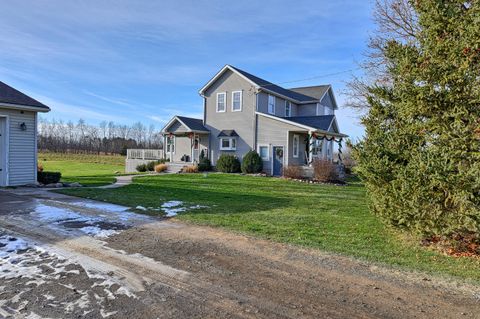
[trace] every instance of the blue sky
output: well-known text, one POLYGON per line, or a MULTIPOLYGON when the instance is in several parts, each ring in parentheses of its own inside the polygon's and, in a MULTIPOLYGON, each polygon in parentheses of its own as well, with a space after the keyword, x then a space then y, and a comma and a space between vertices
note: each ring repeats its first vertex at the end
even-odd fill
POLYGON ((368 39, 374 28, 371 20, 372 1, 345 0, 285 1, 174 1, 105 0, 87 1, 39 0, 31 1, 0 1, 0 48, 0 79, 51 106, 53 111, 45 117, 76 121, 81 118, 90 123, 97 123, 104 120, 127 124, 140 121, 147 125, 154 123, 159 130, 173 114, 200 117, 202 113, 202 100, 197 91, 225 64, 231 64, 274 83, 281 83, 316 77, 310 80, 281 84, 285 87, 332 83, 340 108, 337 115, 341 130, 353 138, 359 138, 363 133, 356 111, 343 107, 345 84, 357 70, 336 75, 329 74, 355 69, 365 52, 368 39))

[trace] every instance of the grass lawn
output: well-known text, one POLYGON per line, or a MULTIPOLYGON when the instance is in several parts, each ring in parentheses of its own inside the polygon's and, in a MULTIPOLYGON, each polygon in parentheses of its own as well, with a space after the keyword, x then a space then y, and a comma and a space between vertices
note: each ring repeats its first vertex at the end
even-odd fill
POLYGON ((38 162, 43 166, 45 171, 56 171, 62 173, 62 181, 67 182, 78 182, 86 186, 97 186, 109 184, 115 181, 115 172, 124 173, 125 157, 121 156, 98 155, 82 154, 43 153, 38 153, 38 162))
POLYGON ((277 241, 315 248, 403 268, 470 279, 476 282, 480 281, 480 259, 455 258, 442 255, 419 246, 417 239, 409 239, 387 228, 374 216, 368 211, 364 188, 358 181, 346 186, 338 186, 306 184, 274 178, 219 174, 178 174, 136 178, 134 184, 118 189, 65 189, 60 192, 120 204, 132 207, 139 206, 158 208, 163 202, 171 200, 180 200, 192 205, 205 205, 210 207, 179 214, 178 219, 194 223, 221 227, 277 241))

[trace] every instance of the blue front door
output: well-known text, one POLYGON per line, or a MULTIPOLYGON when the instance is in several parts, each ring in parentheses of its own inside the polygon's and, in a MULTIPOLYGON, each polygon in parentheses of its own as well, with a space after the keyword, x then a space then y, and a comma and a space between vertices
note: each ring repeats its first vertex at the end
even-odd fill
POLYGON ((283 155, 284 157, 283 150, 283 146, 274 146, 273 149, 273 175, 276 176, 281 176, 283 172, 283 155))

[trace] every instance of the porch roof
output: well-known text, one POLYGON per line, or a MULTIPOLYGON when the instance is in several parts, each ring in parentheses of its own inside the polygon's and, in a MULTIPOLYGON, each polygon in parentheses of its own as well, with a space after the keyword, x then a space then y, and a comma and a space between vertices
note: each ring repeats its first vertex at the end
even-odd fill
POLYGON ((162 130, 163 133, 167 133, 169 128, 177 121, 183 125, 187 130, 187 132, 206 133, 210 133, 210 132, 203 124, 203 120, 201 119, 192 118, 181 116, 174 116, 165 126, 162 130))
POLYGON ((329 131, 331 125, 336 122, 334 115, 320 116, 291 117, 279 117, 274 115, 268 114, 261 112, 256 112, 256 114, 288 124, 296 126, 304 130, 312 131, 331 136, 342 137, 348 137, 348 135, 343 134, 339 132, 333 132, 329 131))

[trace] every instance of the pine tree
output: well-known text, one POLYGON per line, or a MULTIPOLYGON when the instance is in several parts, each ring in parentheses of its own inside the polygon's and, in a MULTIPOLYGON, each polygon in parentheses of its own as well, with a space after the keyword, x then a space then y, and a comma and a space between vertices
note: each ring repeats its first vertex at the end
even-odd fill
POLYGON ((365 182, 373 211, 384 218, 388 223, 427 235, 443 235, 449 238, 460 235, 473 235, 479 237, 480 231, 480 1, 446 0, 417 0, 406 3, 415 15, 414 41, 407 41, 393 37, 381 43, 381 56, 384 61, 384 75, 388 80, 377 81, 365 86, 369 113, 362 119, 366 129, 366 138, 354 148, 359 173, 365 182))

